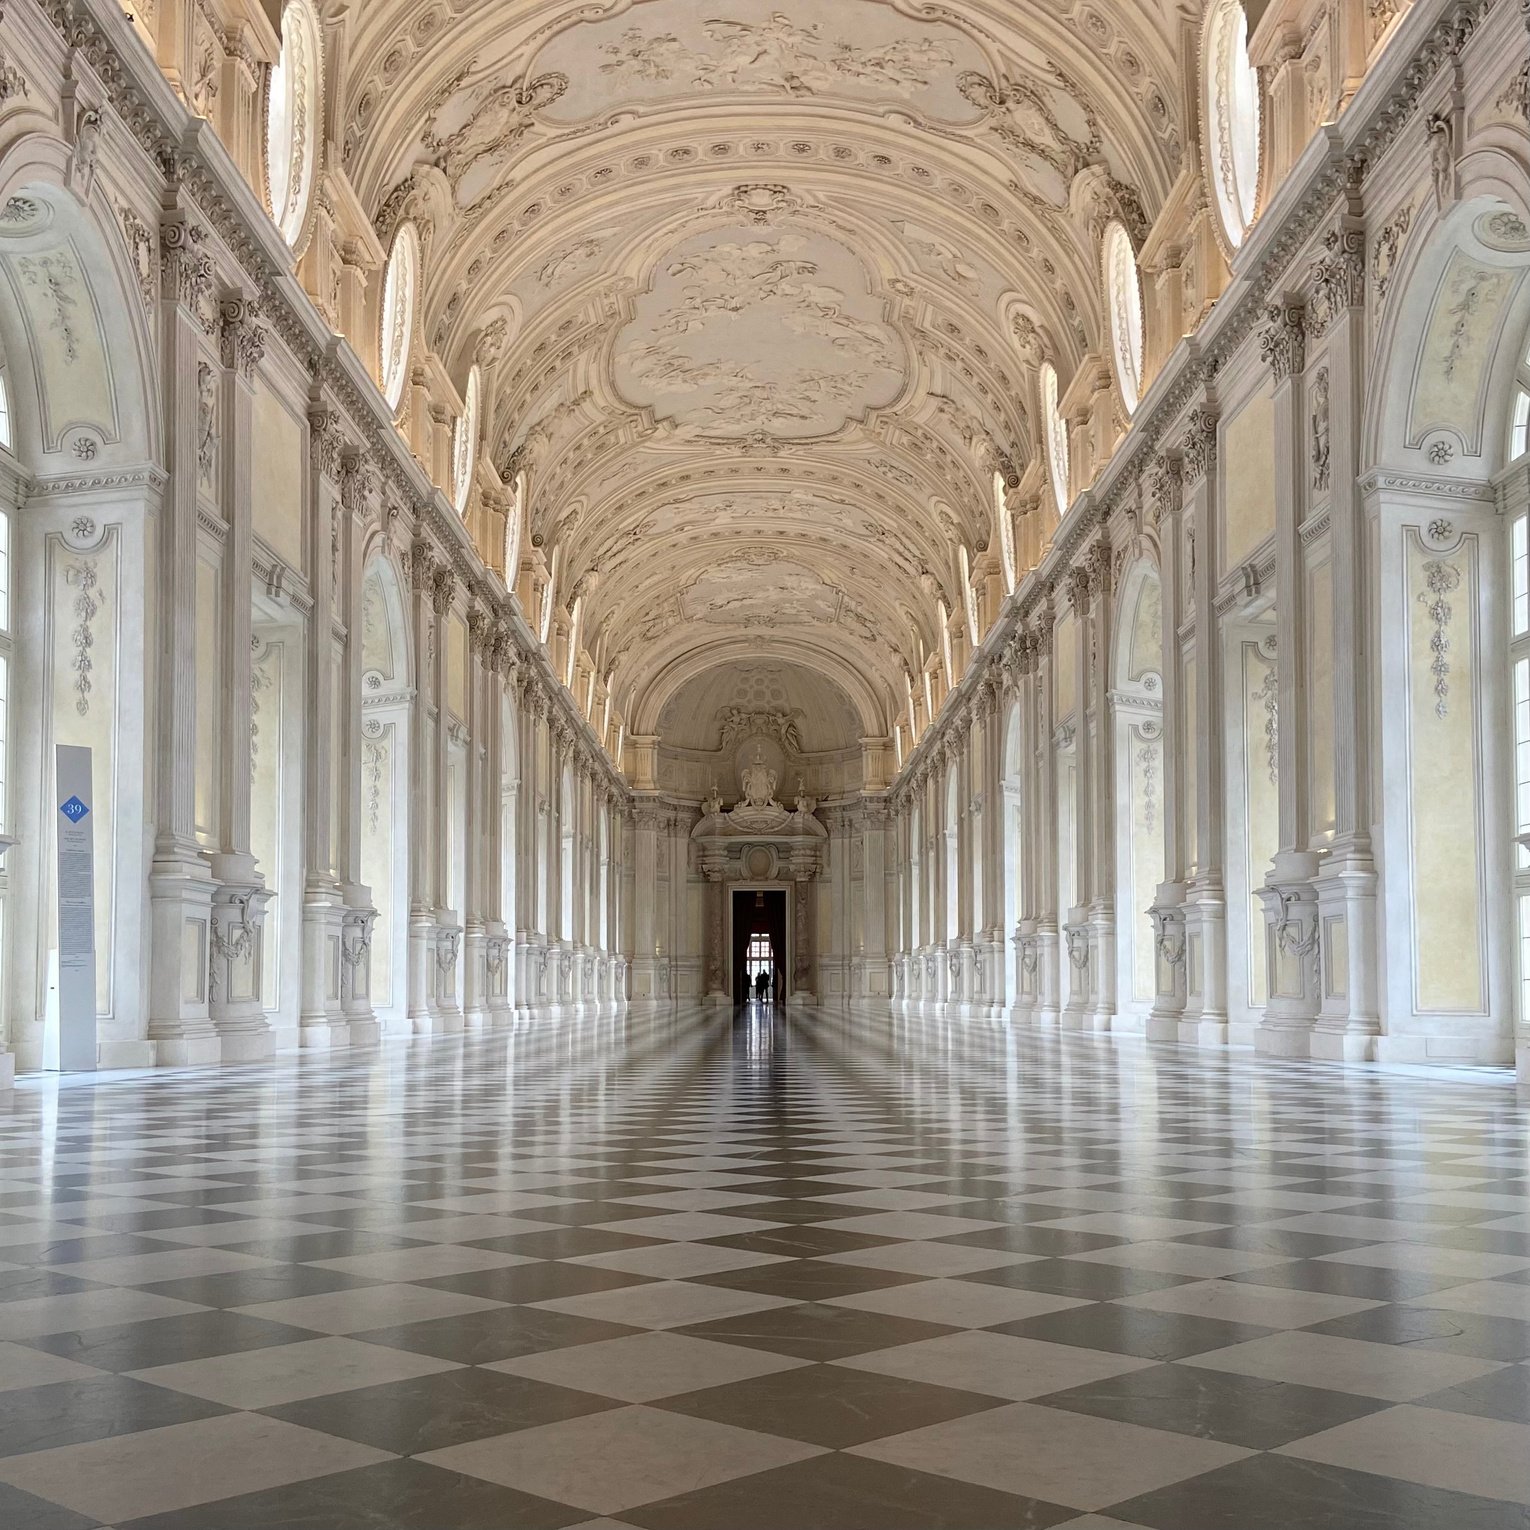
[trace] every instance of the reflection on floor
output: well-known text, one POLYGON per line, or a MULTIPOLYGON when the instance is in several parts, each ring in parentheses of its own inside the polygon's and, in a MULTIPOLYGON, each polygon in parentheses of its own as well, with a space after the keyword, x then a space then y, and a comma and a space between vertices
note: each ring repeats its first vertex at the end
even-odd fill
POLYGON ((25 1084, 0 1122, 0 1522, 10 1530, 360 1530, 487 1530, 635 1526, 655 1530, 1000 1530, 1058 1525, 1196 1530, 1524 1530, 1530 1519, 1530 1193, 1525 1117, 1507 1075, 1434 1076, 1258 1062, 1251 1057, 859 1016, 786 1018, 752 1009, 735 1018, 684 1014, 523 1030, 58 1090, 25 1084))

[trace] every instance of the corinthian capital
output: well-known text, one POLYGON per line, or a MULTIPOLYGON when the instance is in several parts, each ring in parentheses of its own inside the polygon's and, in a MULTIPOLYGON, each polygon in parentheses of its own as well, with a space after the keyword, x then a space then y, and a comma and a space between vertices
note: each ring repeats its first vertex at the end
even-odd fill
POLYGON ((1198 483, 1207 476, 1215 464, 1217 445, 1217 413, 1207 406, 1198 406, 1190 412, 1180 446, 1180 452, 1185 482, 1198 483))
POLYGON ((1276 383, 1301 373, 1305 364, 1306 332, 1305 306, 1299 300, 1287 299, 1267 306, 1266 323, 1259 336, 1261 357, 1270 368, 1276 383))

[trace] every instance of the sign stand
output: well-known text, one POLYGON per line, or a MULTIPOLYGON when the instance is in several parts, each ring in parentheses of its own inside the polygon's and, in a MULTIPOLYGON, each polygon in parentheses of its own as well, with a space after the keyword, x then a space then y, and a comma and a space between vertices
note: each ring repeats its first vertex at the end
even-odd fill
POLYGON ((56 749, 57 815, 56 820, 57 858, 57 1066, 65 1072, 97 1069, 95 986, 92 751, 87 747, 58 745, 56 749))

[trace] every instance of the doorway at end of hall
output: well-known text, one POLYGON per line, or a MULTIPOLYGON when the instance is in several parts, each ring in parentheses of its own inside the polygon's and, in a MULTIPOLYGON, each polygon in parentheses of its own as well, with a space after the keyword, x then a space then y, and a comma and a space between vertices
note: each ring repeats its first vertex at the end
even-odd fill
POLYGON ((733 990, 735 1003, 762 1002, 783 1003, 786 995, 786 889, 736 889, 733 894, 733 990))

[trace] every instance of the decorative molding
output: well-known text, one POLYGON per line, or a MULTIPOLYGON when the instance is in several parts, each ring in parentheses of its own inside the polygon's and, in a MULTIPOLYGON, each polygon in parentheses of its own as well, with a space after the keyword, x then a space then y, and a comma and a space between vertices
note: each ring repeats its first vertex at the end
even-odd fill
POLYGON ((1187 419, 1179 447, 1185 483, 1193 484, 1205 479, 1215 466, 1217 450, 1218 414, 1212 407, 1202 405, 1192 409, 1187 419))
POLYGON ((1450 667, 1448 657, 1451 645, 1449 634, 1453 613, 1448 597, 1458 589, 1462 581, 1462 573, 1459 567, 1443 559, 1430 559, 1423 564, 1424 588, 1416 598, 1427 608, 1433 627, 1430 643, 1431 655, 1430 672, 1434 678, 1435 712, 1440 719, 1445 719, 1448 714, 1450 667))
POLYGON ((1267 323, 1258 336, 1261 359, 1270 369, 1277 384, 1301 373, 1305 365, 1306 343, 1305 307, 1300 299, 1286 299, 1268 306, 1266 310, 1267 323))
POLYGON ((75 710, 82 717, 89 715, 93 665, 91 654, 94 643, 93 622, 100 610, 100 601, 97 596, 98 576, 94 561, 86 557, 66 565, 64 572, 66 581, 76 592, 71 606, 75 624, 69 634, 71 649, 70 667, 76 676, 70 688, 76 692, 75 710))
POLYGON ((265 352, 266 332, 258 321, 260 312, 259 303, 241 296, 224 297, 220 305, 220 354, 223 366, 236 370, 244 380, 251 381, 265 352))
POLYGON ((1325 365, 1317 373, 1313 382, 1310 403, 1310 486, 1315 493, 1326 493, 1331 487, 1331 413, 1329 371, 1325 365))
POLYGON ((1365 278, 1365 244, 1363 230, 1346 222, 1325 236, 1322 253, 1310 265, 1308 277, 1313 292, 1308 306, 1309 328, 1314 338, 1322 337, 1345 311, 1363 305, 1365 278))

